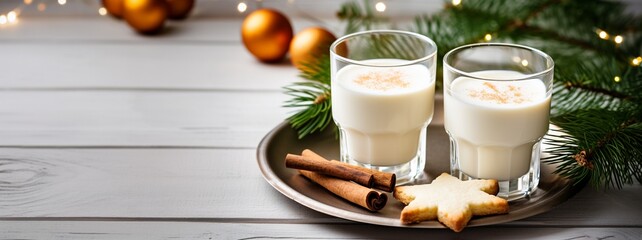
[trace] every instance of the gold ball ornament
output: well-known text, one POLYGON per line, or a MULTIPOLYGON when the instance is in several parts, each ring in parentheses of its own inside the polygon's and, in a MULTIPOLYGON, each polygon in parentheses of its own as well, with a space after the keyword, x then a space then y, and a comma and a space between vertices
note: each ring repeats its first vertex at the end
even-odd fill
POLYGON ((168 5, 168 16, 170 19, 177 20, 181 20, 186 18, 189 14, 194 6, 195 1, 193 0, 166 0, 166 1, 168 5))
MULTIPOLYGON (((298 69, 304 70, 306 64, 312 64, 318 58, 329 53, 330 46, 337 38, 330 32, 323 28, 317 27, 310 27, 296 34, 291 43, 289 49, 291 61, 298 69)), ((347 52, 346 44, 342 44, 337 47, 337 51, 340 55, 345 56, 347 52)))
POLYGON ((165 0, 124 0, 124 17, 128 24, 138 32, 144 34, 151 34, 158 33, 164 26, 168 13, 168 8, 165 0))
POLYGON ((102 4, 103 6, 111 16, 118 18, 122 18, 123 16, 124 3, 123 0, 102 0, 102 4))
POLYGON ((293 35, 293 31, 289 20, 282 14, 275 10, 267 9, 261 9, 253 12, 246 17, 242 24, 241 32, 243 43, 250 53, 263 62, 276 62, 282 60, 287 53, 293 35))

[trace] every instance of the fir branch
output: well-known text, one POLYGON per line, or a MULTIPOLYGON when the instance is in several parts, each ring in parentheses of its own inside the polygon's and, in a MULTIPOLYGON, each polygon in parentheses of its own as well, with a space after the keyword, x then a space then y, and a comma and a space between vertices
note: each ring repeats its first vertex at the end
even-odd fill
POLYGON ((546 137, 551 147, 546 151, 550 156, 541 160, 546 163, 559 164, 555 172, 563 176, 571 178, 578 182, 588 179, 594 187, 612 187, 621 188, 623 184, 631 184, 635 181, 642 182, 642 131, 642 124, 640 116, 635 116, 628 112, 593 109, 591 110, 581 110, 550 119, 552 123, 561 128, 560 130, 554 130, 546 137))
POLYGON ((299 140, 312 133, 319 132, 330 126, 333 121, 332 119, 330 87, 330 59, 328 54, 313 58, 318 60, 308 63, 304 63, 302 70, 301 77, 310 81, 296 82, 284 88, 286 94, 292 97, 283 107, 295 108, 295 113, 287 118, 290 124, 297 132, 299 140))
POLYGON ((555 74, 556 78, 554 83, 552 116, 554 116, 580 109, 591 109, 591 108, 612 110, 623 109, 635 109, 637 105, 642 104, 642 70, 638 67, 627 67, 623 70, 619 70, 618 63, 612 59, 610 61, 606 60, 591 61, 581 62, 574 66, 562 65, 557 67, 555 74), (614 75, 619 77, 619 82, 615 82, 614 75))
MULTIPOLYGON (((624 10, 624 5, 618 2, 591 0, 585 1, 563 1, 558 4, 551 5, 537 16, 526 22, 520 32, 530 33, 530 35, 537 35, 557 41, 566 42, 571 46, 577 46, 594 53, 604 54, 617 58, 619 61, 626 62, 628 56, 638 50, 640 45, 635 46, 626 44, 620 45, 613 44, 613 41, 608 41, 598 37, 598 32, 602 30, 607 31, 614 36, 619 34, 623 35, 627 33, 627 42, 636 42, 639 38, 639 34, 633 33, 640 30, 639 25, 640 18, 632 15, 623 14, 624 10), (637 31, 635 25, 638 25, 637 31)), ((554 53, 558 52, 553 49, 547 49, 554 53)), ((584 56, 583 53, 576 57, 584 56)))

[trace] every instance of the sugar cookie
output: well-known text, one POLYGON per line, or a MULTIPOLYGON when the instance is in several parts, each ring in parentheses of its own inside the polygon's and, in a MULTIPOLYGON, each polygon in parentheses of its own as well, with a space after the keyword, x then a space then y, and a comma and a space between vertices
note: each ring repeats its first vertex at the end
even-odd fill
POLYGON ((407 205, 404 208, 401 213, 400 219, 403 224, 412 224, 427 220, 437 219, 442 223, 456 232, 461 232, 473 215, 479 216, 484 215, 508 213, 509 207, 507 200, 494 196, 499 189, 497 180, 476 180, 462 181, 446 173, 442 173, 440 176, 433 180, 432 184, 428 184, 409 186, 399 186, 395 188, 394 197, 407 205))

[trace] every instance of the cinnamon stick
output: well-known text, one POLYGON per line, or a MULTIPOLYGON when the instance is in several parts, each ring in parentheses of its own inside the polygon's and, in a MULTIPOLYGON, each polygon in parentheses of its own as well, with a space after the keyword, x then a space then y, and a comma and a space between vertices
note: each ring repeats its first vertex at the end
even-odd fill
POLYGON ((367 187, 372 187, 374 182, 373 174, 363 171, 358 170, 338 164, 333 164, 329 161, 325 161, 315 158, 291 154, 287 154, 285 160, 285 167, 311 171, 335 177, 340 179, 352 181, 367 187))
MULTIPOLYGON (((393 173, 388 173, 375 170, 342 162, 335 160, 331 160, 330 163, 339 165, 343 166, 357 170, 369 173, 373 175, 374 181, 373 188, 379 189, 383 191, 389 192, 393 191, 396 184, 396 175, 393 173)), ((328 161, 328 160, 309 149, 302 150, 302 156, 311 158, 320 161, 328 161)))
POLYGON ((361 206, 373 212, 381 210, 387 204, 387 196, 385 193, 381 193, 352 182, 305 170, 298 170, 302 175, 325 188, 331 192, 351 202, 361 206))

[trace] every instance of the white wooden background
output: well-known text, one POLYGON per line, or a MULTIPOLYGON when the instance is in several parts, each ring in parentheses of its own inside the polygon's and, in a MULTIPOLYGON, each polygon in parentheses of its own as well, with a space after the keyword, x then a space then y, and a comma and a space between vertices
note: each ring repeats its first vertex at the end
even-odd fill
MULTIPOLYGON (((263 136, 288 116, 290 110, 280 107, 286 99, 281 87, 298 80, 296 69, 287 63, 268 65, 256 61, 244 48, 240 40, 240 27, 244 14, 235 12, 237 1, 212 0, 198 2, 192 17, 182 22, 171 22, 165 34, 149 37, 137 35, 123 22, 97 15, 98 1, 69 1, 62 7, 54 1, 43 1, 48 9, 41 13, 32 6, 23 7, 18 23, 0 25, 0 239, 375 239, 427 238, 450 239, 488 238, 499 239, 642 239, 642 187, 639 183, 620 190, 597 191, 588 186, 568 201, 546 213, 519 221, 486 227, 469 228, 459 235, 445 229, 405 229, 367 225, 336 218, 307 209, 277 192, 263 179, 256 163, 256 147, 263 136)), ((321 25, 340 35, 343 29, 333 16, 342 1, 247 1, 251 11, 259 5, 279 8, 292 19, 295 31, 311 26, 321 25)), ((441 1, 397 1, 389 0, 388 13, 399 18, 437 10, 443 5, 441 1)), ((5 14, 23 1, 0 2, 0 14, 5 14)))

